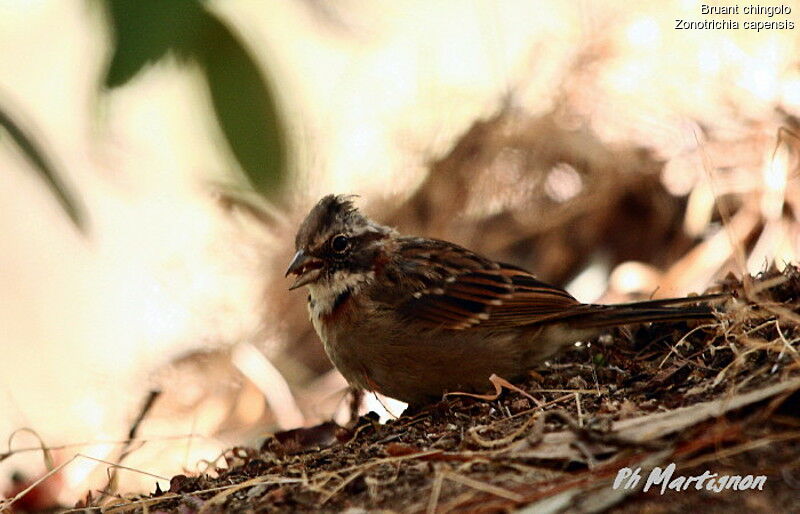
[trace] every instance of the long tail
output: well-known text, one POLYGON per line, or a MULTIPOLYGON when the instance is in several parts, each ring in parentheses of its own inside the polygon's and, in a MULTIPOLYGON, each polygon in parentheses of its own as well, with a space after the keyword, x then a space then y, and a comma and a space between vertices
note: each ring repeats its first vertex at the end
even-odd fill
POLYGON ((578 306, 571 311, 558 316, 558 320, 569 320, 571 326, 578 328, 600 328, 639 323, 695 320, 714 319, 715 315, 711 304, 728 299, 730 295, 723 293, 681 298, 674 298, 608 305, 586 304, 578 306))

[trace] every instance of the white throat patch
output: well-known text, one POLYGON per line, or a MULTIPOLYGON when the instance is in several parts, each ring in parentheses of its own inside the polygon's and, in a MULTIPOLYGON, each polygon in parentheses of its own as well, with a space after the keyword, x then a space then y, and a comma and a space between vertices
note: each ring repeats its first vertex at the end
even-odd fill
POLYGON ((373 271, 361 273, 347 273, 343 271, 338 271, 330 278, 332 279, 313 283, 308 285, 311 301, 309 308, 312 319, 317 319, 331 313, 337 298, 343 293, 349 289, 354 295, 358 292, 365 282, 374 279, 375 275, 373 271))

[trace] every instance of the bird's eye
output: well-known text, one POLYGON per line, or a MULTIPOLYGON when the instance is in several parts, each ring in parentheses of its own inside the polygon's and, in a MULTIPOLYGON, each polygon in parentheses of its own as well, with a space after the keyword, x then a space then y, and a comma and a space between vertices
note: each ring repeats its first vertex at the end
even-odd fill
POLYGON ((335 252, 341 254, 348 250, 350 243, 349 238, 341 234, 334 237, 331 241, 331 249, 335 252))

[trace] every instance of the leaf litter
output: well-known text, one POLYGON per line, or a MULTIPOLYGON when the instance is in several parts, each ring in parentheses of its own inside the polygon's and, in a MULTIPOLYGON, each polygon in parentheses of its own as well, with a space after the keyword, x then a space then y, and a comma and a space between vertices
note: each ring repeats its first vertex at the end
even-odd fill
MULTIPOLYGON (((495 376, 495 394, 483 396, 449 394, 443 401, 420 412, 379 424, 376 416, 364 415, 350 428, 331 423, 272 434, 257 448, 232 447, 202 475, 172 477, 169 490, 103 501, 103 512, 179 512, 183 514, 223 512, 361 512, 374 510, 412 512, 500 512, 518 510, 530 512, 665 511, 702 505, 709 513, 745 509, 780 511, 792 509, 800 483, 800 310, 800 269, 790 265, 781 272, 773 268, 743 282, 730 277, 715 290, 732 293, 713 322, 652 324, 614 332, 576 346, 531 371, 529 379, 515 385, 495 376), (664 466, 672 461, 683 474, 711 472, 768 475, 766 492, 751 495, 728 491, 720 494, 691 490, 671 496, 668 504, 655 492, 612 488, 611 484, 619 468, 664 466)), ((90 510, 101 510, 99 506, 79 505, 90 510)))

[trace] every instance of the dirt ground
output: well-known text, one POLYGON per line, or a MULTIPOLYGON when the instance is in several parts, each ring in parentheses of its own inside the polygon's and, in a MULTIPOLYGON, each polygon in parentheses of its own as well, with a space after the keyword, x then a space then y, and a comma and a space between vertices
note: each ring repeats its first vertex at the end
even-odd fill
POLYGON ((717 306, 717 319, 711 323, 647 325, 612 333, 574 348, 541 365, 518 387, 499 380, 500 394, 479 398, 454 395, 422 412, 380 424, 368 414, 348 429, 332 423, 270 435, 259 448, 231 448, 201 476, 173 476, 168 491, 157 490, 148 496, 128 497, 104 507, 104 512, 323 512, 401 511, 406 512, 502 512, 520 509, 524 512, 671 512, 702 508, 704 512, 797 512, 800 492, 800 312, 800 268, 789 266, 782 273, 772 270, 741 282, 732 279, 718 287, 732 296, 717 306), (763 490, 713 492, 707 489, 669 490, 613 487, 619 469, 641 467, 644 477, 654 467, 676 463, 675 476, 701 475, 705 470, 719 475, 766 475, 763 490))

